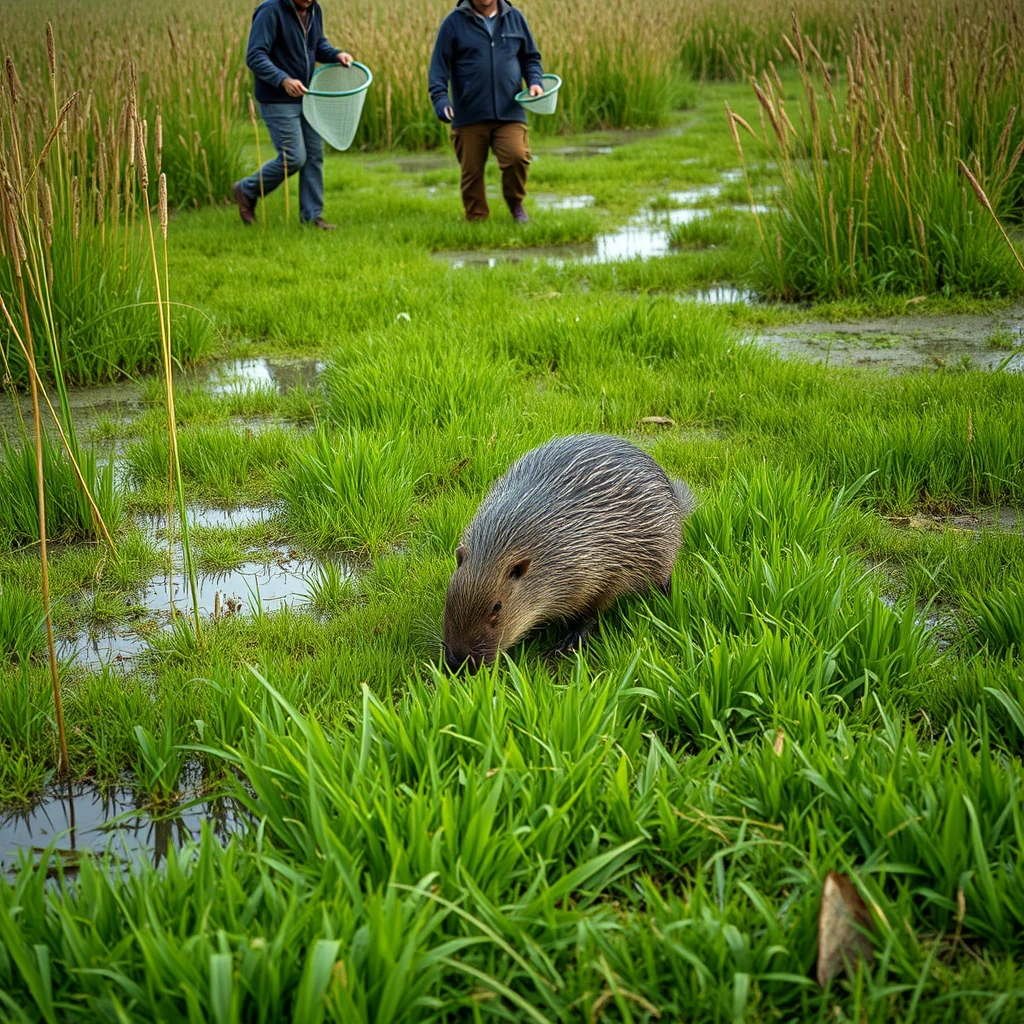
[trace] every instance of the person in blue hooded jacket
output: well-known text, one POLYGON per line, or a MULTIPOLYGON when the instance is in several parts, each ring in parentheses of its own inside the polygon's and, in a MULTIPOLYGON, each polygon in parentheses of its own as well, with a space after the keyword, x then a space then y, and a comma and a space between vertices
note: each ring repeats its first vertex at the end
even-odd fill
POLYGON ((489 151, 493 150, 502 174, 503 195, 514 219, 524 223, 529 219, 523 205, 530 157, 525 111, 515 100, 525 78, 531 96, 543 94, 541 57, 524 16, 506 0, 458 0, 456 7, 442 22, 433 52, 429 75, 429 91, 437 118, 452 125, 452 141, 461 169, 461 189, 466 218, 471 221, 487 219, 489 212, 484 183, 484 173, 489 151))
POLYGON ((255 75, 255 92, 262 116, 278 154, 255 173, 235 183, 231 188, 242 219, 247 224, 254 223, 256 202, 281 184, 287 174, 299 173, 300 220, 322 230, 334 230, 336 226, 323 220, 323 140, 302 114, 302 95, 307 92, 316 62, 350 64, 353 56, 332 46, 324 36, 321 7, 315 0, 264 0, 254 11, 245 61, 255 75))

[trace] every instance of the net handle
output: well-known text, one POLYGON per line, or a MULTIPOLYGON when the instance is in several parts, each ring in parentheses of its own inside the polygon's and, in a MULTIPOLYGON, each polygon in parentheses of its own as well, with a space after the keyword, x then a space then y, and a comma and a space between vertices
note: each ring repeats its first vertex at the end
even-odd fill
MULTIPOLYGON (((328 91, 309 88, 304 95, 338 98, 354 95, 366 90, 372 82, 373 78, 372 73, 368 67, 358 61, 352 61, 349 67, 356 67, 366 73, 366 81, 354 89, 339 91, 328 91)), ((313 85, 318 74, 334 65, 326 65, 316 70, 313 75, 310 84, 313 85)))

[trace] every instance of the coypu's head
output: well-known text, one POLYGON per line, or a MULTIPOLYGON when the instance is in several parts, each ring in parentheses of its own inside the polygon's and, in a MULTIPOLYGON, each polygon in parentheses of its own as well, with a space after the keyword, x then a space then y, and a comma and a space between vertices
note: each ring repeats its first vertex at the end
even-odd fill
POLYGON ((465 663, 473 674, 483 665, 491 665, 500 651, 505 650, 538 622, 538 615, 528 593, 529 584, 525 581, 531 569, 531 557, 520 552, 502 557, 474 558, 468 546, 460 545, 456 551, 457 566, 448 586, 444 617, 444 644, 446 665, 454 672, 465 663))

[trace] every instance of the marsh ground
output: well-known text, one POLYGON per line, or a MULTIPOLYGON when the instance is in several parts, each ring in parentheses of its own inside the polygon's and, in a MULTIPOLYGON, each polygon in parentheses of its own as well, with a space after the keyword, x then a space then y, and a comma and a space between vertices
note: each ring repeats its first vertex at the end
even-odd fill
MULTIPOLYGON (((285 1013, 306 998, 335 1019, 755 1019, 1019 1019, 1021 997, 1024 687, 1020 666, 1024 483, 1020 311, 995 304, 908 295, 810 308, 761 304, 748 292, 757 223, 722 112, 724 101, 754 121, 746 87, 711 86, 664 131, 535 139, 530 226, 514 226, 495 191, 489 224, 461 221, 455 162, 448 154, 328 157, 327 236, 286 223, 282 195, 268 200, 266 226, 245 229, 227 207, 182 213, 171 225, 172 298, 209 312, 222 340, 215 360, 180 377, 178 409, 184 475, 194 511, 205 627, 199 644, 174 621, 191 599, 165 532, 167 446, 162 389, 147 379, 76 395, 81 433, 116 462, 127 496, 116 558, 101 546, 64 545, 52 563, 73 771, 79 782, 133 787, 142 804, 173 818, 177 802, 229 792, 266 821, 224 849, 214 832, 129 885, 86 864, 72 893, 53 898, 14 818, 0 830, 26 857, 6 894, 28 942, 51 947, 61 1019, 128 1009, 143 1019, 250 1019, 260 1003, 285 1013), (547 665, 540 637, 471 682, 436 675, 438 625, 454 544, 487 487, 517 455, 558 432, 618 432, 636 440, 700 493, 670 599, 635 599, 614 610, 579 664, 547 665), (810 983, 820 882, 829 869, 853 872, 875 913, 878 965, 825 997, 810 983), (89 942, 54 944, 55 930, 87 920, 89 942), (118 945, 148 915, 163 931, 118 945), (268 942, 280 967, 273 993, 264 986, 268 942), (939 355, 919 335, 944 338, 939 355)), ((47 673, 31 637, 0 683, 0 791, 12 812, 43 793, 54 767, 47 673)), ((0 587, 7 594, 38 589, 38 557, 16 546, 0 554, 0 587)), ((0 976, 32 1014, 48 1016, 30 964, 1 961, 0 976)), ((755 204, 771 203, 774 170, 749 153, 755 204)))

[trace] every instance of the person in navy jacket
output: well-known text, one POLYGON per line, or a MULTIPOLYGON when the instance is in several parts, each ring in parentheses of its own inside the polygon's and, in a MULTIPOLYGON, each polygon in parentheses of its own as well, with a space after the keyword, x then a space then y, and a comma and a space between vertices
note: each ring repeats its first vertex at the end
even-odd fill
POLYGON ((333 230, 336 226, 323 220, 323 140, 302 115, 302 96, 307 91, 316 62, 350 64, 352 56, 332 46, 324 35, 321 9, 317 0, 264 0, 254 11, 245 61, 255 75, 255 93, 262 116, 278 154, 254 174, 235 183, 232 188, 242 221, 254 223, 256 202, 281 184, 287 174, 299 173, 300 220, 322 230, 333 230))
POLYGON ((484 172, 489 152, 492 148, 502 173, 503 195, 514 219, 524 223, 529 220, 523 205, 530 157, 525 112, 515 100, 525 78, 531 96, 543 94, 541 57, 524 16, 506 0, 458 0, 456 7, 442 22, 433 52, 429 75, 430 95, 437 118, 452 125, 452 140, 461 168, 461 188, 466 217, 470 221, 487 219, 489 212, 484 183, 484 172))

